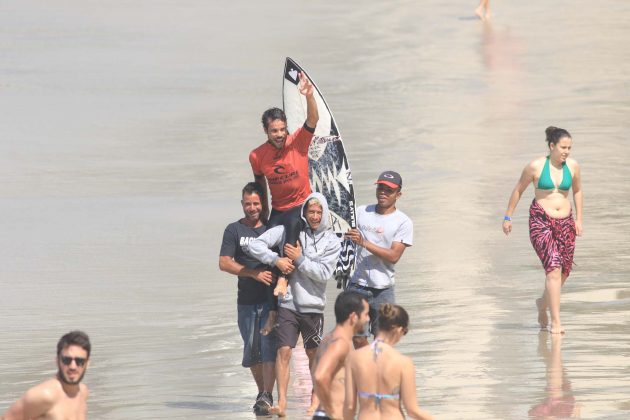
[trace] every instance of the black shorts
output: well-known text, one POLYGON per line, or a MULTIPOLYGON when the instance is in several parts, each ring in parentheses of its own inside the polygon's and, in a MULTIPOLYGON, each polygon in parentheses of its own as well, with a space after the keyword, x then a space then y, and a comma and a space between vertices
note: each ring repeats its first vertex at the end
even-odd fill
POLYGON ((305 349, 312 349, 318 347, 323 337, 323 331, 324 315, 321 313, 299 313, 285 308, 279 307, 278 309, 276 334, 278 341, 278 348, 287 346, 294 349, 301 333, 305 349))
POLYGON ((323 410, 317 409, 314 413, 312 420, 331 420, 323 410))

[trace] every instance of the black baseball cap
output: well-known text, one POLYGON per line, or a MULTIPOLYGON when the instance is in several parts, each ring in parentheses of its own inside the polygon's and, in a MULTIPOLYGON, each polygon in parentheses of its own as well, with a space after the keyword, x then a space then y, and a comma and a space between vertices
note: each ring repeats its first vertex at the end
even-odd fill
POLYGON ((375 184, 383 184, 391 188, 402 188, 402 180, 401 176, 397 172, 391 171, 385 171, 379 175, 378 179, 375 184))

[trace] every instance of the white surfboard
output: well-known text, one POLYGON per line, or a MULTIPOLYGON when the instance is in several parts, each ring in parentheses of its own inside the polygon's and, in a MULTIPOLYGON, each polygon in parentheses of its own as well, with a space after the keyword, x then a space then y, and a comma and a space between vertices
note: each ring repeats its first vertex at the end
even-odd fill
POLYGON ((344 239, 343 234, 350 228, 356 227, 356 213, 354 193, 351 173, 343 143, 338 127, 326 102, 321 92, 310 75, 292 59, 287 57, 285 64, 283 83, 283 105, 287 120, 288 131, 292 133, 304 124, 306 117, 306 99, 298 90, 299 79, 298 74, 303 71, 314 85, 314 94, 318 107, 319 120, 309 150, 309 177, 312 190, 322 193, 327 199, 332 219, 332 225, 333 229, 342 242, 342 251, 335 273, 339 287, 344 286, 354 266, 355 256, 354 244, 350 241, 344 239))

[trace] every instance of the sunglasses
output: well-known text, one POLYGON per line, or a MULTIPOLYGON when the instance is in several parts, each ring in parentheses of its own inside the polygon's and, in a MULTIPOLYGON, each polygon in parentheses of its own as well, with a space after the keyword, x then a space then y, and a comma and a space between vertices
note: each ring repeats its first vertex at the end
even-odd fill
POLYGON ((60 359, 63 364, 67 366, 71 365, 72 361, 74 360, 74 361, 78 367, 83 367, 86 362, 87 358, 78 357, 60 356, 60 359))

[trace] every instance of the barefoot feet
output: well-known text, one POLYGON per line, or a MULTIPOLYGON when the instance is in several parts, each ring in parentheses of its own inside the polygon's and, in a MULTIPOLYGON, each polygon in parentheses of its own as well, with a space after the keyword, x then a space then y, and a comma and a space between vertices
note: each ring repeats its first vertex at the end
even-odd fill
POLYGON ((491 13, 488 0, 481 0, 478 6, 475 10, 475 14, 479 19, 484 20, 490 20, 491 16, 491 13))
POLYGON ((484 19, 483 8, 481 5, 475 9, 475 14, 478 18, 483 20, 484 19))
POLYGON ((270 414, 275 414, 279 416, 277 417, 285 417, 286 415, 286 403, 282 404, 279 402, 277 406, 272 407, 269 411, 270 414))
POLYGON ((549 333, 554 334, 565 334, 565 331, 560 324, 558 327, 556 327, 552 324, 551 324, 546 328, 549 333))

